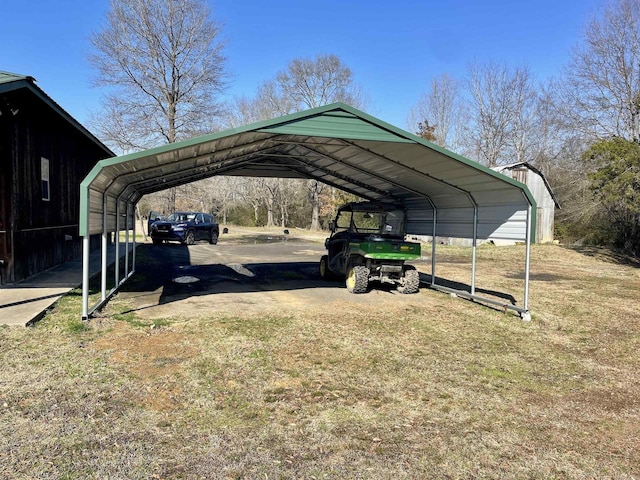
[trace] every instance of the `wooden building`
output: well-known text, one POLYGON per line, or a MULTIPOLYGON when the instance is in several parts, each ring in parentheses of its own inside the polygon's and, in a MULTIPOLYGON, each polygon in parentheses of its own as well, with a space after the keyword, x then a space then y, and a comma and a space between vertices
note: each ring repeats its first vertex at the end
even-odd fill
POLYGON ((493 167, 493 169, 526 185, 529 189, 537 204, 535 233, 536 243, 545 243, 552 242, 554 238, 554 219, 555 209, 560 207, 551 188, 543 174, 537 169, 527 162, 520 162, 511 164, 493 167))
POLYGON ((79 235, 79 185, 98 160, 114 156, 110 150, 66 112, 35 84, 35 78, 0 71, 0 284, 13 283, 81 255, 81 239, 79 235))

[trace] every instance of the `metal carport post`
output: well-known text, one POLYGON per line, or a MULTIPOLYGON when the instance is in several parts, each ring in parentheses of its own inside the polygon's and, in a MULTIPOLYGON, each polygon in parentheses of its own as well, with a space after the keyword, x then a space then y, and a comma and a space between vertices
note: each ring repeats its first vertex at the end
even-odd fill
MULTIPOLYGON (((532 217, 532 206, 530 203, 527 210, 526 227, 525 252, 525 267, 524 290, 524 306, 520 307, 481 296, 475 294, 475 254, 477 239, 477 224, 474 224, 474 230, 472 262, 472 279, 471 292, 462 291, 435 284, 435 276, 432 275, 430 288, 472 300, 478 300, 493 305, 518 312, 521 318, 526 321, 531 321, 531 315, 528 306, 528 302, 530 278, 531 231, 532 217)), ((435 236, 434 234, 432 249, 433 247, 432 262, 434 262, 435 254, 435 236)), ((474 213, 474 222, 477 222, 477 215, 474 213)), ((528 201, 526 195, 522 196, 528 201)))
MULTIPOLYGON (((90 231, 83 236, 82 269, 82 320, 87 321, 91 313, 100 308, 123 283, 135 273, 135 257, 136 253, 135 240, 135 234, 136 230, 135 219, 131 222, 133 233, 133 244, 131 250, 131 269, 129 269, 129 233, 130 217, 135 210, 129 200, 126 201, 125 222, 125 276, 120 281, 120 219, 121 215, 120 208, 121 198, 116 198, 116 211, 114 239, 115 260, 114 273, 114 286, 107 294, 107 274, 108 264, 107 245, 109 232, 107 226, 107 203, 108 192, 103 192, 103 203, 100 262, 101 266, 101 290, 100 301, 89 308, 90 253, 90 231)), ((87 224, 90 211, 87 206, 87 224)), ((88 188, 86 197, 90 195, 88 188)), ((87 197, 87 205, 90 203, 87 197)))

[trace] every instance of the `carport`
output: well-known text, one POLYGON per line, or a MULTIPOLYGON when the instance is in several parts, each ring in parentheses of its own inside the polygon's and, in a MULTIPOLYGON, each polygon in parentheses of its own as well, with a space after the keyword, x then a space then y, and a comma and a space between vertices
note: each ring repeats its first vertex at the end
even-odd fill
POLYGON ((516 311, 525 319, 530 319, 528 301, 530 258, 530 244, 534 241, 531 225, 535 223, 536 203, 525 185, 344 104, 337 103, 290 115, 98 162, 81 184, 80 234, 83 238, 83 321, 103 305, 135 271, 135 241, 131 254, 125 255, 125 271, 121 273, 116 261, 114 288, 107 292, 106 255, 109 234, 124 231, 128 252, 129 230, 135 235, 135 205, 144 195, 217 175, 313 179, 370 200, 400 203, 407 209, 407 231, 414 235, 471 239, 472 257, 469 291, 452 289, 436 284, 436 241, 432 242, 430 287, 443 291, 516 311), (478 240, 508 240, 526 243, 523 305, 519 306, 476 295, 476 249, 478 240), (89 265, 90 235, 101 235, 102 269, 100 300, 93 306, 89 305, 89 265))

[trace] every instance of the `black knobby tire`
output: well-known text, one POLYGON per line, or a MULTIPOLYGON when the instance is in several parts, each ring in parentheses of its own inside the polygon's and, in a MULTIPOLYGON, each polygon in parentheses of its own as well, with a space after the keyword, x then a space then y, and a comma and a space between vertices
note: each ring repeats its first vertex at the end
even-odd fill
POLYGON ((329 268, 328 263, 328 257, 329 256, 325 255, 321 257, 319 265, 319 270, 321 278, 328 281, 329 280, 333 280, 334 276, 329 268))
POLYGON ((369 280, 369 269, 366 267, 361 265, 357 265, 350 268, 347 274, 346 281, 347 290, 351 293, 358 294, 367 292, 369 280))
POLYGON ((152 237, 152 241, 154 245, 161 245, 163 243, 161 239, 153 238, 152 237))
POLYGON ((419 273, 413 266, 406 266, 404 269, 404 275, 397 287, 398 292, 404 294, 413 294, 419 291, 420 280, 419 273))
POLYGON ((209 242, 209 243, 214 245, 218 243, 218 234, 216 231, 212 230, 210 235, 209 242))
POLYGON ((188 245, 193 245, 195 242, 195 233, 193 230, 189 230, 186 235, 185 239, 185 243, 188 245))

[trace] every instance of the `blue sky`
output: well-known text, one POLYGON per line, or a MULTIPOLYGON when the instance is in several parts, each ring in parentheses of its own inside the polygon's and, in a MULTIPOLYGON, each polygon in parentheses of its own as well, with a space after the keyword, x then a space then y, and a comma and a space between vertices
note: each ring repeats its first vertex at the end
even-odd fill
MULTIPOLYGON (((353 71, 355 79, 371 100, 368 113, 406 130, 406 115, 426 91, 431 77, 445 73, 462 78, 470 61, 489 61, 528 65, 539 80, 559 75, 569 59, 571 48, 580 41, 586 22, 603 8, 605 0, 537 0, 531 1, 481 0, 397 0, 393 2, 376 0, 318 0, 311 2, 300 0, 218 0, 210 2, 215 18, 224 25, 223 34, 227 43, 226 54, 232 82, 226 96, 253 95, 261 82, 272 77, 292 59, 326 53, 336 54, 353 71)), ((82 124, 86 122, 90 114, 99 110, 101 90, 91 87, 92 71, 87 61, 90 50, 89 36, 103 24, 109 0, 0 0, 0 70, 35 76, 40 87, 82 124)))

